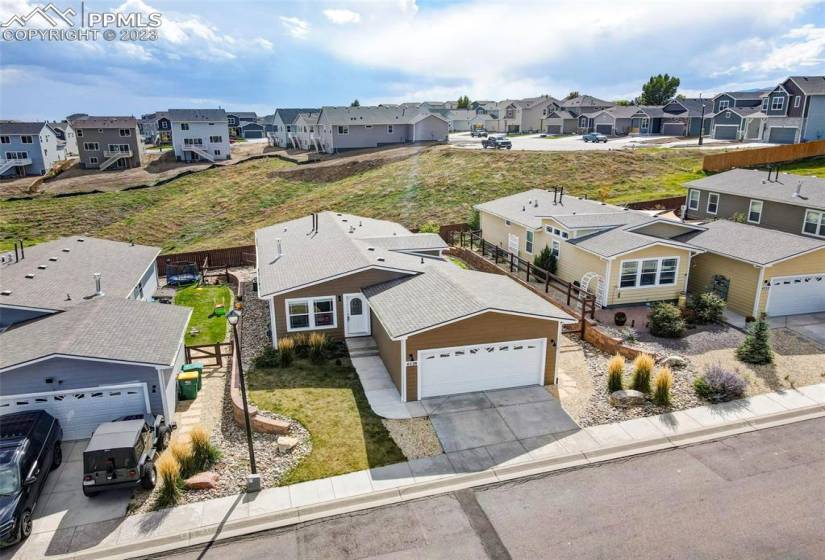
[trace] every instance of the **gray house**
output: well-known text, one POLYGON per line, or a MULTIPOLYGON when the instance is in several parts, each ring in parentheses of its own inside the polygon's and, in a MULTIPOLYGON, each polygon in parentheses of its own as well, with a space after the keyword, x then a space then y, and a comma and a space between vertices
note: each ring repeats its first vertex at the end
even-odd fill
POLYGON ((145 163, 144 145, 141 136, 137 118, 124 116, 87 116, 69 121, 77 136, 80 164, 82 168, 103 170, 110 169, 124 169, 140 167, 145 163))
POLYGON ((762 136, 765 120, 765 115, 762 111, 760 106, 743 106, 726 108, 715 114, 710 119, 710 134, 714 139, 731 140, 759 140, 762 136))
POLYGON ((547 134, 555 135, 566 134, 572 134, 576 132, 578 120, 571 112, 563 110, 550 110, 546 116, 542 120, 542 131, 547 134))
POLYGON ((246 123, 251 122, 256 123, 258 119, 256 112, 227 112, 226 116, 229 128, 229 134, 234 137, 241 137, 242 135, 241 127, 246 123))
POLYGON ((191 310, 184 307, 149 303, 157 285, 156 259, 159 248, 83 237, 69 237, 30 247, 2 267, 0 278, 0 414, 43 408, 60 420, 67 440, 88 438, 97 425, 124 415, 148 413, 162 414, 174 422, 176 398, 176 376, 184 361, 183 339, 191 310))
POLYGON ((447 142, 449 123, 444 117, 420 110, 401 107, 376 106, 378 107, 323 107, 317 120, 322 152, 333 153, 354 149, 371 148, 395 144, 423 142, 447 142))
POLYGON ((768 117, 762 136, 763 140, 774 143, 798 143, 804 141, 819 140, 825 138, 825 76, 798 76, 790 77, 773 89, 764 99, 762 110, 768 117))
POLYGON ((713 101, 709 99, 691 98, 675 99, 663 107, 662 133, 666 135, 683 136, 698 136, 701 130, 705 134, 709 134, 712 113, 713 101))
POLYGON ((65 158, 65 154, 57 135, 45 122, 22 122, 2 121, 0 125, 0 177, 6 178, 30 175, 43 175, 58 161, 65 158))
POLYGON ((141 134, 145 142, 154 144, 171 143, 171 122, 167 111, 158 111, 158 112, 142 115, 140 120, 138 121, 141 134))
POLYGON ((816 177, 781 173, 769 179, 765 171, 736 169, 687 183, 688 191, 685 204, 685 216, 690 219, 735 219, 754 225, 798 235, 825 238, 825 180, 816 177))
POLYGON ((256 121, 255 122, 249 121, 244 121, 236 129, 238 132, 240 137, 246 139, 258 139, 265 138, 265 129, 264 125, 256 121))
POLYGON ((284 148, 294 147, 291 137, 294 133, 293 126, 295 121, 299 114, 304 113, 317 113, 321 110, 317 108, 278 108, 273 116, 272 123, 271 141, 274 145, 284 148))
POLYGON ((717 94, 713 99, 713 108, 712 112, 715 114, 728 108, 743 107, 758 107, 762 106, 764 97, 769 93, 765 90, 728 92, 717 94))

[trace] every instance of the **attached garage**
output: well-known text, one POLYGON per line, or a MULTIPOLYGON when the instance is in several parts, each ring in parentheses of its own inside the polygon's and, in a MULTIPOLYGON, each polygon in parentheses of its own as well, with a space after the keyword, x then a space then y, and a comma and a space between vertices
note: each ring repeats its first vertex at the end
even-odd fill
POLYGON ((547 134, 555 135, 559 135, 562 134, 562 125, 558 124, 560 125, 546 125, 545 130, 547 134))
POLYGON ((778 316, 821 312, 825 312, 825 272, 817 274, 770 278, 765 312, 770 316, 778 316))
POLYGON ((672 136, 684 136, 686 127, 684 123, 678 122, 667 122, 663 124, 662 134, 672 136))
POLYGON ((614 128, 612 124, 596 124, 595 128, 595 132, 607 135, 613 135, 613 128, 614 128))
POLYGON ((795 142, 798 129, 789 127, 772 127, 769 129, 768 142, 772 143, 787 144, 792 144, 795 142))
POLYGON ((714 131, 713 138, 723 140, 736 140, 738 136, 739 125, 715 125, 714 131))

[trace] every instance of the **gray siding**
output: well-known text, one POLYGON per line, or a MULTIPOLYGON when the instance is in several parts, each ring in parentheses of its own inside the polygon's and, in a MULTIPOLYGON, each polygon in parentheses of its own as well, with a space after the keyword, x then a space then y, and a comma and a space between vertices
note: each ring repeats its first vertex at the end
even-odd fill
POLYGON ((825 96, 811 96, 808 101, 808 115, 803 134, 803 140, 809 141, 825 139, 825 96))
POLYGON ((155 292, 158 286, 157 267, 155 262, 147 270, 139 281, 139 287, 136 286, 132 296, 132 299, 147 301, 152 301, 152 296, 155 292), (142 298, 141 296, 141 292, 140 287, 142 287, 142 298))
MULTIPOLYGON (((763 210, 759 226, 770 229, 774 229, 797 235, 805 235, 802 231, 805 208, 798 206, 763 200, 763 210)), ((719 207, 717 215, 713 215, 706 212, 708 196, 710 191, 700 191, 700 198, 699 207, 697 211, 687 210, 687 217, 694 219, 729 219, 738 214, 747 215, 751 198, 722 193, 719 194, 719 207)), ((752 200, 761 200, 757 197, 752 200)))
MULTIPOLYGON (((127 163, 127 168, 141 167, 143 159, 143 143, 138 129, 136 125, 131 131, 131 135, 126 137, 120 137, 119 128, 78 128, 78 132, 82 129, 82 136, 78 135, 78 148, 81 167, 95 169, 106 161, 104 151, 108 150, 110 144, 128 144, 133 154, 131 158, 123 158, 127 163), (98 143, 98 150, 93 150, 85 148, 87 143, 98 143), (97 157, 97 163, 91 163, 91 157, 97 157)), ((110 166, 107 170, 118 169, 117 163, 110 166)))
POLYGON ((421 141, 447 141, 448 133, 448 123, 441 119, 434 116, 430 116, 413 125, 413 134, 411 140, 418 142, 421 141))
POLYGON ((24 167, 14 167, 3 173, 4 178, 19 175, 21 169, 24 175, 44 175, 59 159, 64 159, 58 149, 58 137, 50 128, 45 127, 37 134, 22 135, 18 134, 11 135, 3 134, 3 136, 9 136, 10 143, 0 144, 0 160, 8 159, 7 152, 26 152, 33 163, 24 167), (22 136, 31 137, 32 143, 22 143, 22 136))

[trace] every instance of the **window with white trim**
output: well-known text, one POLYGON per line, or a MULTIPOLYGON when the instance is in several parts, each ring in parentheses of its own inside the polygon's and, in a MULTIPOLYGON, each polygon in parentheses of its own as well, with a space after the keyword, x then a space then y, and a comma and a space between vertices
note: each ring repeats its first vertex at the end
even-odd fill
POLYGON ((732 115, 732 112, 730 110, 726 110, 728 111, 725 111, 725 117, 726 119, 730 119, 732 115))
POLYGON ((210 143, 221 143, 223 142, 222 137, 223 136, 210 136, 209 139, 210 143))
POLYGON ((98 158, 93 156, 89 158, 89 163, 90 165, 94 165, 98 164, 99 161, 98 158))
POLYGON ((801 102, 801 96, 798 95, 794 97, 794 108, 798 108, 800 106, 801 102))
POLYGON ((763 209, 763 202, 759 200, 750 200, 747 222, 759 224, 761 220, 761 217, 763 209))
POLYGON ((678 268, 678 257, 662 257, 664 258, 621 261, 619 288, 626 288, 649 287, 672 285, 676 284, 676 275, 678 268))
POLYGON ((85 142, 84 145, 84 150, 91 151, 99 151, 99 144, 96 142, 85 142))
POLYGON ((549 226, 545 226, 545 230, 548 234, 565 239, 569 239, 569 234, 568 232, 552 226, 548 225, 549 226))
POLYGON ((776 96, 771 99, 771 110, 776 111, 784 109, 784 103, 785 99, 784 96, 776 96))
POLYGON ((122 137, 130 137, 131 135, 131 129, 119 129, 119 136, 122 137))
POLYGON ((339 125, 338 128, 338 134, 341 135, 347 135, 349 132, 349 127, 345 125, 339 125))
POLYGON ((718 211, 719 201, 719 193, 709 193, 708 196, 707 208, 706 209, 708 214, 716 215, 718 211))
POLYGON ((560 242, 555 240, 551 240, 551 254, 552 254, 558 258, 560 254, 560 242))
POLYGON ((766 96, 762 101, 762 103, 761 107, 763 111, 766 111, 768 108, 768 102, 769 100, 766 96))
POLYGON ((825 212, 812 210, 806 210, 803 226, 803 233, 824 237, 825 237, 825 212))
POLYGON ((691 189, 688 196, 688 209, 693 210, 698 210, 699 206, 700 196, 700 191, 691 189))
POLYGON ((7 144, 11 143, 10 141, 10 137, 6 135, 2 136, 0 136, 0 144, 7 144))
POLYGON ((532 254, 534 247, 534 232, 530 230, 526 230, 526 236, 525 249, 526 253, 532 254))
POLYGON ((324 296, 322 297, 295 299, 286 301, 287 321, 287 330, 291 331, 330 329, 336 327, 335 296, 324 296))
POLYGON ((28 135, 22 135, 21 138, 21 143, 26 144, 32 144, 33 142, 32 136, 28 135))
POLYGON ((77 137, 83 137, 83 131, 82 129, 79 129, 76 131, 77 137))
POLYGON ((730 101, 726 99, 724 99, 719 101, 719 111, 721 111, 727 109, 730 105, 730 101))

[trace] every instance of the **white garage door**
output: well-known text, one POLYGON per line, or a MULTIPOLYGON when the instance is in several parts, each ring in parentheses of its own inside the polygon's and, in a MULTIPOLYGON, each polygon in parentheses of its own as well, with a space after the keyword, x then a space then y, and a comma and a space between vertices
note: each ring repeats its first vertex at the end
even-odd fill
POLYGON ((825 311, 825 273, 787 277, 779 277, 770 279, 770 285, 766 313, 770 316, 777 316, 821 312, 825 311))
POLYGON ((418 352, 419 398, 531 385, 543 384, 544 363, 546 339, 534 339, 422 351, 418 352))
POLYGON ((148 413, 149 409, 148 393, 145 383, 96 387, 92 388, 0 397, 0 414, 32 410, 45 410, 58 419, 63 430, 65 441, 89 438, 99 424, 127 415, 148 413))

